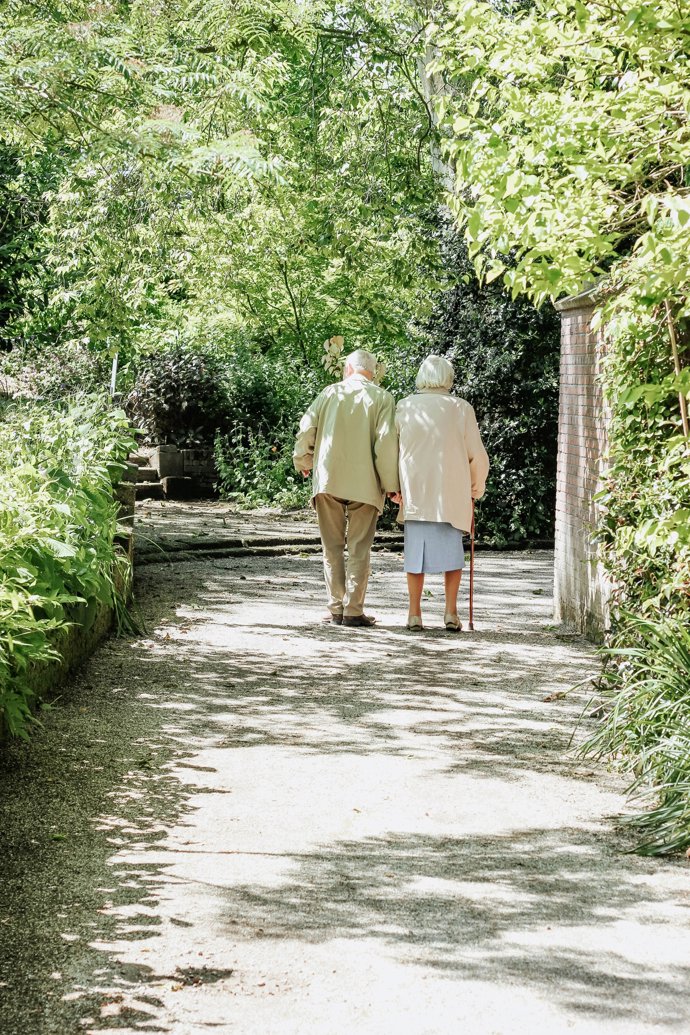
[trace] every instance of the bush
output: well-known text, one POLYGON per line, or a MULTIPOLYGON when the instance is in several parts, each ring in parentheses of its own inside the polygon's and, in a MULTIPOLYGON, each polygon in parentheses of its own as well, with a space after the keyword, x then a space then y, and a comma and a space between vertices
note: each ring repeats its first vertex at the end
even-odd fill
POLYGON ((292 458, 294 435, 292 427, 278 428, 273 437, 246 429, 246 425, 237 421, 229 434, 217 437, 215 445, 215 459, 221 493, 225 497, 247 506, 272 505, 287 508, 306 506, 309 502, 311 482, 303 478, 294 468, 292 458))
POLYGON ((690 634, 686 621, 667 617, 660 620, 644 619, 632 614, 623 613, 627 647, 615 646, 607 650, 608 660, 600 685, 606 708, 606 717, 595 733, 582 748, 582 752, 597 757, 608 756, 616 758, 620 767, 633 776, 628 795, 642 811, 630 820, 643 839, 637 850, 650 855, 671 853, 690 844, 690 634))
POLYGON ((68 624, 71 605, 93 600, 110 604, 116 601, 116 549, 117 509, 111 486, 124 469, 122 463, 133 443, 125 413, 110 409, 107 398, 82 398, 61 409, 45 404, 17 405, 4 413, 0 441, 0 667, 0 731, 25 738, 31 719, 31 689, 26 675, 30 665, 57 658, 53 635, 68 624))
POLYGON ((224 339, 220 332, 217 343, 199 336, 164 344, 159 352, 142 357, 138 362, 133 387, 126 400, 126 407, 134 422, 143 429, 150 441, 186 446, 212 446, 218 434, 236 439, 240 427, 244 445, 248 447, 250 434, 255 439, 265 437, 269 446, 275 429, 288 425, 299 416, 318 383, 319 373, 304 374, 290 363, 265 357, 244 344, 224 339))
POLYGON ((3 372, 10 375, 16 383, 18 391, 25 396, 59 402, 77 393, 102 392, 106 391, 110 383, 112 361, 106 356, 78 343, 54 343, 47 347, 19 341, 15 345, 3 362, 3 372))
MULTIPOLYGON (((607 327, 606 388, 610 410, 608 463, 603 487, 598 499, 601 515, 597 531, 601 559, 611 586, 611 628, 606 646, 607 665, 602 687, 607 711, 601 727, 584 747, 596 755, 609 754, 614 762, 633 776, 629 794, 641 811, 631 820, 641 835, 640 850, 650 855, 670 852, 690 846, 690 650, 690 446, 682 432, 678 392, 687 393, 690 383, 687 369, 679 380, 674 377, 667 322, 645 295, 631 312, 625 313, 616 298, 611 304, 607 327)), ((679 320, 677 330, 681 346, 687 352, 690 335, 686 321, 679 320)))
POLYGON ((139 361, 134 385, 126 400, 126 408, 132 419, 145 433, 149 441, 185 447, 207 445, 213 442, 217 429, 228 421, 230 412, 226 367, 218 353, 213 347, 176 340, 167 344, 158 352, 142 357, 139 361))
POLYGON ((307 505, 310 495, 310 485, 295 471, 292 460, 295 435, 300 417, 312 399, 323 386, 324 371, 306 369, 285 361, 273 360, 244 351, 236 354, 231 369, 231 395, 234 416, 228 430, 224 429, 216 438, 215 456, 221 494, 243 505, 271 505, 289 508, 307 505))

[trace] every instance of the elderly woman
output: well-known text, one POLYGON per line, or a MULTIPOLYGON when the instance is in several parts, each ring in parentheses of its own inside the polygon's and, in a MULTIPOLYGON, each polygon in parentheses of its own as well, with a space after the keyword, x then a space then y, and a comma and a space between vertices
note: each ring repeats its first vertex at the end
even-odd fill
POLYGON ((464 562, 463 532, 470 532, 474 500, 483 496, 489 464, 472 406, 464 400, 450 395, 454 374, 452 364, 443 357, 432 355, 423 360, 416 378, 417 393, 402 400, 397 406, 396 421, 399 437, 400 497, 395 497, 401 504, 399 519, 405 523, 404 567, 407 574, 409 601, 408 630, 422 630, 421 601, 425 574, 444 572, 445 590, 445 629, 458 633, 462 627, 457 614, 457 599, 464 562))

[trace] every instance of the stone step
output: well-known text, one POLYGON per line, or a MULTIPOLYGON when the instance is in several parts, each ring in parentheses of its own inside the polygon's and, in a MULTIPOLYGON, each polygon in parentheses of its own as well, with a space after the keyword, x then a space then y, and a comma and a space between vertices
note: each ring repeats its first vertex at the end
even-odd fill
POLYGON ((140 483, 156 482, 160 480, 157 470, 147 465, 139 465, 137 468, 137 476, 136 480, 140 483))
POLYGON ((206 559, 219 559, 237 557, 266 556, 280 556, 306 554, 315 554, 320 552, 322 547, 313 545, 303 546, 271 546, 271 547, 247 545, 243 547, 229 546, 219 549, 177 550, 170 552, 161 551, 157 553, 152 552, 140 553, 135 550, 135 564, 142 565, 161 563, 181 563, 206 559))
POLYGON ((198 498, 200 494, 200 485, 198 481, 190 477, 182 476, 167 476, 162 478, 162 482, 166 498, 173 500, 189 500, 198 498))
POLYGON ((138 482, 136 489, 136 496, 137 500, 143 500, 147 499, 156 500, 165 500, 164 487, 159 480, 154 482, 138 482))
MULTIPOLYGON (((173 543, 165 547, 161 544, 157 547, 144 540, 136 550, 137 564, 148 564, 166 562, 177 563, 204 558, 209 559, 214 558, 252 556, 278 556, 321 553, 321 544, 318 535, 312 536, 269 537, 263 536, 255 538, 229 537, 219 540, 197 540, 173 543)), ((388 550, 394 552, 403 551, 404 539, 403 535, 385 534, 381 538, 377 537, 372 547, 373 551, 388 550)))
POLYGON ((128 462, 138 466, 150 466, 150 461, 153 454, 153 450, 146 449, 146 450, 141 449, 129 455, 128 462))

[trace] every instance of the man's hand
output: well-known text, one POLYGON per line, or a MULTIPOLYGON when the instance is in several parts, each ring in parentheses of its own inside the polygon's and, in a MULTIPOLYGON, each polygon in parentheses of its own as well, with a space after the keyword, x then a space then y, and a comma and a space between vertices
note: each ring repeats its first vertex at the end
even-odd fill
POLYGON ((305 479, 309 477, 311 473, 311 471, 303 470, 301 471, 303 478, 305 478, 305 479))

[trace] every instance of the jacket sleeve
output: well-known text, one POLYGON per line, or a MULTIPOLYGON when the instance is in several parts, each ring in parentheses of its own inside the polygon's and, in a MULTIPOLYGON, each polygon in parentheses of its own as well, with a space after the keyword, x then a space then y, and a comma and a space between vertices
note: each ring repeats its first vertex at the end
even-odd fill
POLYGON ((302 473, 312 471, 314 461, 314 452, 319 414, 321 406, 322 397, 320 394, 312 403, 301 419, 293 453, 293 462, 296 470, 302 473))
POLYGON ((395 418, 395 401, 388 392, 385 396, 378 410, 374 443, 373 447, 374 457, 374 463, 381 487, 384 492, 399 492, 398 453, 398 437, 395 418))
POLYGON ((481 439, 474 409, 468 404, 465 422, 465 442, 470 468, 472 486, 471 491, 473 499, 480 499, 484 494, 487 476, 489 471, 489 459, 481 439))

